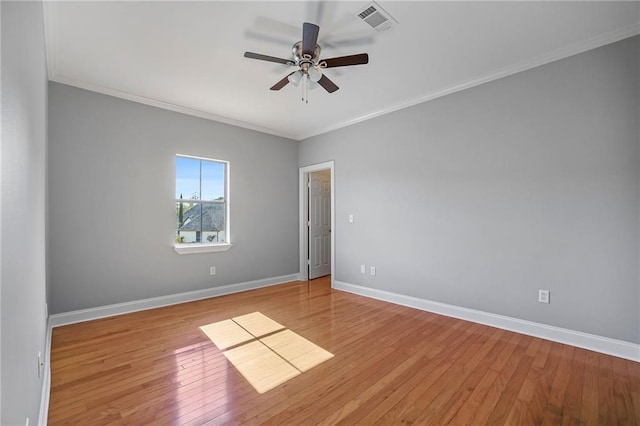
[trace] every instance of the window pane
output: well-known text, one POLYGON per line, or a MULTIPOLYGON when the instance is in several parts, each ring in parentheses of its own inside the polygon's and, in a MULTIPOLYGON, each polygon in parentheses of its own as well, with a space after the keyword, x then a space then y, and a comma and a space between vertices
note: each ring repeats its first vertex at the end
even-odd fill
POLYGON ((200 166, 201 160, 176 156, 176 199, 200 199, 200 166))
POLYGON ((225 167, 224 163, 218 162, 202 161, 202 200, 207 200, 211 201, 215 200, 222 201, 224 200, 224 192, 225 186, 224 182, 225 174, 224 167, 225 167))
POLYGON ((222 243, 226 242, 225 213, 225 202, 199 203, 193 203, 176 201, 176 243, 222 243))
POLYGON ((226 217, 227 213, 226 184, 227 163, 223 161, 210 160, 176 155, 175 243, 187 244, 228 243, 226 217))

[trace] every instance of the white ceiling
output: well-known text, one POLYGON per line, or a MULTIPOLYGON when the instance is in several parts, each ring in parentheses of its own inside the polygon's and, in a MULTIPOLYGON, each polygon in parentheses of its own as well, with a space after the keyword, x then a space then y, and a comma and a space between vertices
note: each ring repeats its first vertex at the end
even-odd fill
POLYGON ((411 2, 382 0, 377 3, 399 22, 391 31, 378 33, 353 15, 368 1, 314 2, 216 2, 47 2, 44 7, 47 56, 50 80, 299 140, 517 72, 631 36, 640 33, 640 2, 411 2), (341 89, 331 95, 320 88, 310 92, 309 104, 302 104, 300 87, 287 86, 279 92, 269 91, 271 86, 294 69, 287 66, 243 58, 243 52, 250 51, 283 58, 291 58, 291 45, 301 39, 301 25, 306 21, 320 24, 319 44, 322 48, 322 58, 367 52, 370 59, 368 65, 325 70, 327 74, 341 89))

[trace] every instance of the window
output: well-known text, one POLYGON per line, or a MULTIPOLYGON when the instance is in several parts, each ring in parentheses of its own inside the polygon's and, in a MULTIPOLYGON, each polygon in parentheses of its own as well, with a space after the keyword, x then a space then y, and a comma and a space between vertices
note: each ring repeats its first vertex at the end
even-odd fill
POLYGON ((229 162, 181 155, 177 155, 175 162, 176 177, 175 210, 176 217, 175 226, 175 250, 181 254, 199 252, 218 251, 227 250, 230 246, 228 212, 229 208, 228 191, 228 176, 229 162))

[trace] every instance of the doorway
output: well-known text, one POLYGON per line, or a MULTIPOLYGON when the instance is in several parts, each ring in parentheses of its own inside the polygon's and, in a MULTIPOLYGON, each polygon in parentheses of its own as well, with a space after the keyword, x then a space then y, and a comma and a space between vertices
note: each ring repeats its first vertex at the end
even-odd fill
POLYGON ((308 199, 307 210, 307 222, 308 242, 307 246, 308 272, 308 278, 309 280, 329 275, 331 271, 330 246, 331 225, 330 214, 330 185, 331 177, 330 170, 326 169, 307 174, 308 199))
POLYGON ((304 281, 331 274, 331 286, 333 286, 335 271, 335 234, 334 230, 335 212, 335 194, 334 161, 330 161, 300 168, 300 280, 304 281))

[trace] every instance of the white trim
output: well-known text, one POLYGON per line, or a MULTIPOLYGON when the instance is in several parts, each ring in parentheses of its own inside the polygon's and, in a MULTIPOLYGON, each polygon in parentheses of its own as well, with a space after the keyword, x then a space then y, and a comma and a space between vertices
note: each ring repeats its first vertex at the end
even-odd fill
MULTIPOLYGON (((585 333, 455 306, 360 286, 335 280, 332 274, 332 288, 383 301, 491 326, 596 351, 634 361, 640 362, 640 345, 585 333)), ((52 315, 48 319, 45 349, 45 367, 43 380, 38 425, 43 426, 47 425, 51 378, 50 363, 52 329, 56 327, 118 315, 214 297, 298 280, 300 274, 292 274, 283 276, 160 297, 52 315)))
POLYGON ((186 154, 176 153, 176 156, 179 157, 187 158, 191 159, 202 160, 210 162, 214 162, 225 163, 225 166, 228 166, 229 162, 229 161, 226 160, 216 159, 205 157, 186 154))
POLYGON ((246 122, 199 110, 148 97, 97 85, 68 77, 57 75, 53 71, 48 80, 103 94, 171 111, 214 121, 234 126, 295 140, 301 140, 294 135, 269 128, 256 125, 246 122))
MULTIPOLYGON (((260 126, 226 117, 143 96, 93 84, 56 74, 55 37, 52 24, 45 28, 45 43, 49 80, 116 97, 172 111, 278 136, 299 141, 358 123, 444 96, 559 60, 640 34, 640 23, 635 23, 627 26, 547 53, 449 87, 373 111, 340 122, 317 128, 311 131, 294 134, 260 126)), ((54 22, 54 1, 44 1, 45 22, 54 22)))
POLYGON ((129 313, 162 307, 250 290, 298 280, 298 274, 291 274, 282 276, 234 284, 201 290, 122 303, 52 315, 48 319, 46 335, 45 352, 45 362, 44 375, 42 383, 41 397, 38 422, 38 426, 46 426, 48 421, 48 413, 51 384, 51 377, 50 362, 52 329, 56 327, 129 313))
MULTIPOLYGON (((231 240, 231 232, 230 213, 231 203, 229 194, 230 190, 230 161, 224 160, 214 159, 184 154, 177 153, 175 157, 194 159, 211 163, 220 163, 224 164, 224 188, 223 201, 212 200, 190 199, 184 200, 176 198, 176 203, 187 202, 197 202, 213 204, 217 203, 220 204, 224 203, 225 235, 225 243, 220 243, 175 244, 174 249, 177 253, 182 255, 187 254, 191 254, 217 252, 227 251, 232 247, 231 240)), ((175 173, 177 177, 177 169, 175 173)))
POLYGON ((44 360, 45 366, 43 370, 44 378, 43 376, 38 422, 38 426, 46 426, 48 422, 48 412, 50 395, 51 379, 50 359, 51 349, 52 323, 48 319, 47 323, 44 360))
POLYGON ((269 286, 276 285, 298 280, 298 274, 287 275, 228 285, 158 297, 127 302, 51 315, 50 318, 51 327, 55 327, 103 318, 151 309, 220 296, 269 286))
POLYGON ((336 228, 335 205, 335 161, 331 160, 326 162, 305 166, 299 167, 299 263, 299 280, 304 281, 308 280, 307 258, 305 250, 308 237, 307 232, 305 211, 308 201, 308 194, 306 182, 306 178, 309 173, 325 170, 330 170, 331 186, 330 202, 331 204, 331 287, 334 287, 335 267, 335 242, 336 228))
POLYGON ((309 132, 297 135, 297 140, 302 140, 325 133, 349 126, 422 103, 470 88, 477 86, 534 68, 609 44, 640 34, 640 23, 636 23, 617 30, 549 52, 540 56, 523 61, 455 85, 411 99, 387 106, 356 117, 333 124, 315 129, 309 132))
POLYGON ((469 321, 570 345, 634 361, 640 362, 640 344, 623 341, 581 332, 519 319, 447 304, 360 286, 339 281, 335 281, 335 289, 340 290, 392 303, 469 321))
POLYGON ((228 251, 234 244, 229 243, 227 244, 178 244, 174 245, 174 249, 179 255, 192 254, 228 251))

